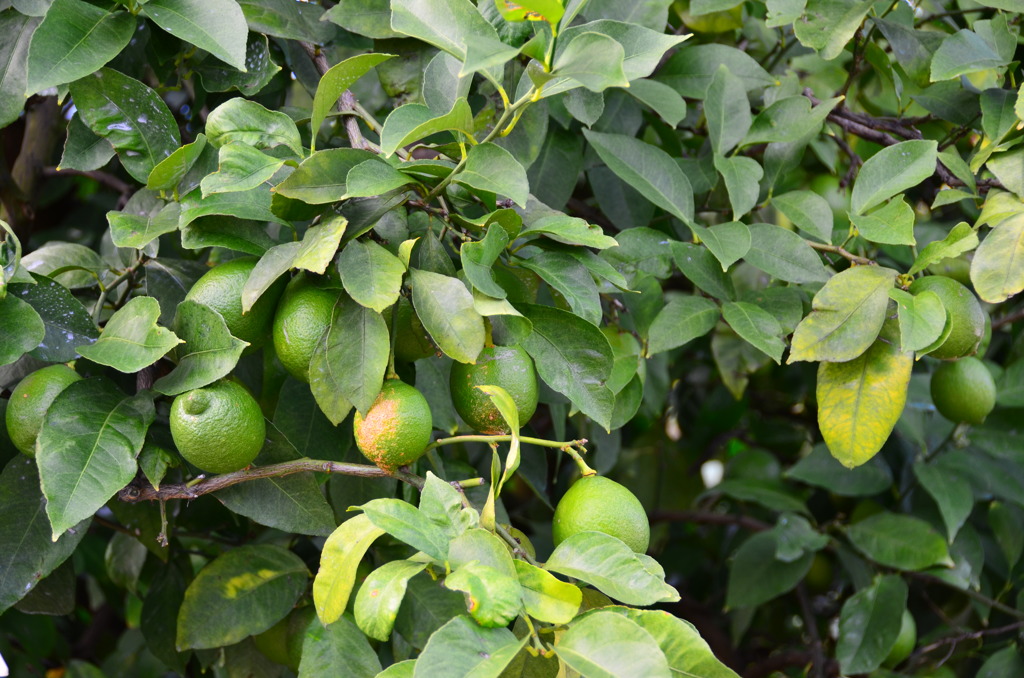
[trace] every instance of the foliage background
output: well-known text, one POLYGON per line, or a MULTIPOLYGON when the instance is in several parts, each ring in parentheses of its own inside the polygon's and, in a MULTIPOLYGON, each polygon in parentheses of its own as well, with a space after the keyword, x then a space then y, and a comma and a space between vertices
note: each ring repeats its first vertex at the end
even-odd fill
MULTIPOLYGON (((384 315, 409 264, 413 304, 441 351, 398 372, 429 396, 439 436, 459 431, 444 379, 452 359, 470 360, 483 342, 481 314, 490 317, 498 343, 524 342, 546 383, 540 409, 523 434, 549 440, 588 439, 588 464, 633 489, 650 512, 654 555, 680 599, 657 606, 695 625, 719 660, 743 676, 891 674, 880 668, 907 608, 916 620, 919 640, 900 675, 1021 676, 1023 498, 1020 292, 1024 285, 1024 97, 1020 89, 1020 8, 1014 0, 892 2, 863 0, 716 0, 568 3, 566 23, 600 22, 553 43, 548 21, 505 22, 490 2, 361 0, 315 5, 262 0, 103 2, 14 0, 0 4, 2 177, 4 300, 0 305, 0 385, 6 395, 23 376, 46 363, 72 360, 91 380, 53 414, 38 471, 0 435, 0 544, 4 544, 0 651, 15 676, 66 666, 68 675, 157 675, 211 668, 216 675, 281 675, 245 638, 180 654, 174 647, 180 597, 204 564, 222 554, 276 553, 296 595, 282 608, 264 600, 249 632, 266 629, 308 594, 326 537, 351 506, 387 496, 415 502, 415 491, 390 479, 303 473, 285 490, 299 509, 271 505, 257 482, 166 504, 132 501, 153 482, 185 480, 166 429, 167 398, 188 383, 164 354, 193 327, 218 319, 180 301, 208 264, 246 254, 264 257, 265 270, 250 281, 253 296, 290 268, 334 274, 355 302, 345 308, 375 339, 331 357, 352 368, 335 398, 285 377, 269 351, 249 353, 221 327, 217 360, 199 360, 195 368, 210 381, 231 371, 257 394, 273 427, 261 464, 304 456, 340 465, 363 461, 351 444, 349 405, 373 401, 387 357, 384 315), (934 412, 927 381, 938 362, 923 355, 945 328, 942 304, 899 292, 922 273, 960 278, 984 300, 993 335, 984 356, 998 383, 998 406, 982 427, 956 427, 934 412), (58 460, 62 416, 88 403, 95 417, 132 408, 119 424, 126 467, 90 463, 75 449, 55 469, 102 475, 104 488, 58 512, 43 460, 58 460), (102 348, 114 310, 158 345, 148 351, 102 348), (383 291, 333 265, 335 251, 389 277, 383 291), (305 159, 359 145, 372 149, 345 156, 340 179, 305 159), (471 147, 461 179, 434 190, 464 155, 467 135, 495 142, 471 147), (538 337, 576 352, 566 361, 544 347, 538 337), (391 156, 415 141, 433 149, 391 156), (344 91, 341 115, 326 115, 344 91), (373 159, 380 145, 395 163, 373 159), (544 97, 520 99, 534 85, 544 97)), ((550 512, 576 472, 558 450, 523 443, 519 470, 499 498, 498 518, 527 532, 543 559, 550 555, 550 512)), ((386 663, 414 655, 434 629, 464 610, 421 574, 395 620, 396 635, 370 652, 386 663)), ((448 446, 413 470, 453 479, 492 476, 486 444, 448 446)), ((372 563, 407 562, 408 547, 386 538, 372 548, 372 563)), ((356 670, 339 654, 325 651, 299 670, 356 670)), ((318 647, 370 647, 354 624, 318 647)), ((515 675, 556 675, 558 662, 515 661, 515 675)), ((623 652, 611 675, 632 675, 645 651, 623 652)), ((559 26, 557 2, 524 3, 559 26)), ((733 675, 710 659, 696 676, 733 675)))

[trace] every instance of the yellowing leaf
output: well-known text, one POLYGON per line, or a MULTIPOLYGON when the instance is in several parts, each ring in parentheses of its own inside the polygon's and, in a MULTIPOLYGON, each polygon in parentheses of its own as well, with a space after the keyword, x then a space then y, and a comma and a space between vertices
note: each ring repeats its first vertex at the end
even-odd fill
POLYGON ((851 468, 864 464, 878 452, 889 436, 904 408, 913 362, 912 353, 902 353, 897 346, 879 338, 864 354, 851 361, 839 363, 820 363, 817 380, 818 420, 823 437, 832 455, 844 465, 851 468))
POLYGON ((978 248, 971 266, 970 277, 975 289, 982 300, 991 303, 999 303, 1024 290, 1024 214, 1018 214, 1000 222, 988 235, 978 248))

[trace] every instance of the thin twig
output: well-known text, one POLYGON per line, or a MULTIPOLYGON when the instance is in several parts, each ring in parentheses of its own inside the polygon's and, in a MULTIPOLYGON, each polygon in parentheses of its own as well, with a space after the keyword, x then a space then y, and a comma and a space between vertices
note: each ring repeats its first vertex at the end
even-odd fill
MULTIPOLYGON (((131 503, 142 501, 179 499, 191 500, 203 495, 221 490, 237 484, 254 480, 283 476, 304 472, 314 472, 337 473, 362 477, 395 478, 421 490, 425 482, 423 478, 404 469, 389 473, 376 466, 309 459, 301 459, 272 465, 246 469, 188 483, 168 485, 162 485, 158 490, 149 485, 130 484, 119 492, 119 499, 131 503)), ((460 486, 476 486, 482 483, 482 478, 460 481, 460 486)))
POLYGON ((821 251, 837 254, 847 259, 853 263, 860 265, 873 265, 877 264, 873 260, 853 254, 841 246, 830 245, 809 240, 805 240, 812 248, 821 251))
POLYGON ((1024 620, 1024 612, 1016 609, 987 596, 970 588, 961 588, 938 577, 924 573, 918 572, 908 572, 909 575, 919 580, 929 583, 937 584, 952 589, 1017 619, 1024 620))
POLYGON ((54 166, 48 166, 43 169, 43 176, 48 177, 80 176, 92 179, 103 185, 116 191, 124 196, 128 196, 135 190, 133 186, 112 174, 98 170, 86 171, 67 168, 59 169, 54 166))
POLYGON ((925 654, 948 645, 955 645, 964 641, 978 639, 990 635, 998 635, 1022 629, 1024 629, 1024 621, 1020 621, 1000 627, 962 633, 946 637, 924 646, 918 649, 914 654, 919 655, 925 654))
MULTIPOLYGON (((379 152, 379 148, 364 138, 360 129, 357 118, 346 114, 343 119, 343 125, 351 147, 356 149, 375 150, 379 152)), ((322 51, 310 42, 300 41, 299 45, 307 53, 321 77, 328 71, 330 67, 322 51)), ((352 112, 360 116, 367 112, 359 106, 352 91, 346 89, 342 94, 337 105, 338 110, 342 112, 352 112)), ((317 130, 312 130, 312 134, 316 136, 317 130)))
POLYGON ((1024 306, 1011 313, 992 322, 992 329, 997 330, 1005 326, 1016 322, 1020 320, 1024 319, 1024 306))
MULTIPOLYGON (((438 439, 426 447, 427 451, 446 445, 470 442, 492 443, 511 442, 512 435, 464 435, 438 439)), ((562 442, 523 436, 518 436, 521 443, 562 449, 567 448, 577 448, 585 450, 583 446, 587 443, 587 439, 582 439, 562 442)))

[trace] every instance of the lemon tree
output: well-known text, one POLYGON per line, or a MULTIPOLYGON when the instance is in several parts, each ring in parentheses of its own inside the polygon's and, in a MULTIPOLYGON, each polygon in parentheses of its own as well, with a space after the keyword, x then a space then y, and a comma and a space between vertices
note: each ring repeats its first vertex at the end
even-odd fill
POLYGON ((645 0, 330 0, 153 0, 122 3, 16 0, 0 9, 0 464, 0 675, 513 676, 829 676, 1024 675, 1015 643, 1022 627, 1024 328, 1024 106, 1020 8, 1015 0, 645 0))

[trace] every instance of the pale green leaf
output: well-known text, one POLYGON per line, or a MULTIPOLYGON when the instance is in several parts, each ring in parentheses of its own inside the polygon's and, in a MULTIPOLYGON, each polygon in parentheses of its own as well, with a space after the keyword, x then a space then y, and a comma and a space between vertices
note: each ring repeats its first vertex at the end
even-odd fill
POLYGON ((93 343, 77 347, 79 354, 94 362, 112 367, 123 373, 135 373, 154 363, 179 343, 184 343, 173 332, 156 324, 160 314, 159 302, 153 297, 137 297, 132 299, 109 318, 98 340, 93 343))
POLYGON ((937 142, 930 140, 909 140, 883 149, 868 159, 860 169, 852 192, 851 203, 853 213, 860 214, 891 197, 916 186, 935 172, 937 159, 937 142))
POLYGON ((983 240, 975 253, 970 272, 971 281, 979 297, 988 303, 999 303, 1024 290, 1024 214, 1017 214, 998 223, 983 240))

